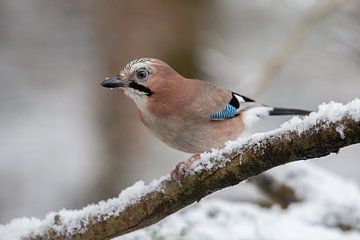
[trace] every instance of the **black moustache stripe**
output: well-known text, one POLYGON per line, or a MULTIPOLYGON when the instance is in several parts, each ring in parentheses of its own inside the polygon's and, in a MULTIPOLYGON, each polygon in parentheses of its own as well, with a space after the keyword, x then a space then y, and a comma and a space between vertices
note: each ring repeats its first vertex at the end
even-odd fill
POLYGON ((129 84, 129 88, 130 87, 139 91, 146 93, 147 96, 150 96, 154 93, 151 90, 151 89, 139 84, 134 81, 133 81, 129 84))

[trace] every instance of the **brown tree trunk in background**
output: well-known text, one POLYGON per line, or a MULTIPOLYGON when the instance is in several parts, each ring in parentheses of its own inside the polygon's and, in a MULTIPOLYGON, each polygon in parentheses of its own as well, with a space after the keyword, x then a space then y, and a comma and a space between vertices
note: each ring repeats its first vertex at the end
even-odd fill
MULTIPOLYGON (((165 0, 149 1, 120 1, 112 0, 107 2, 99 1, 84 2, 84 6, 90 9, 96 35, 103 61, 103 71, 105 75, 117 74, 121 67, 130 60, 141 57, 155 57, 163 59, 173 66, 181 73, 187 76, 195 77, 198 73, 195 62, 195 49, 198 36, 201 31, 199 22, 207 19, 204 14, 209 14, 211 2, 199 1, 169 1, 165 0)), ((146 139, 140 139, 139 123, 134 105, 122 94, 107 93, 98 105, 99 127, 104 135, 104 154, 102 158, 101 174, 99 175, 98 184, 86 201, 95 201, 113 196, 118 193, 121 188, 128 184, 132 166, 131 159, 132 155, 141 152, 142 146, 146 145, 146 139)))

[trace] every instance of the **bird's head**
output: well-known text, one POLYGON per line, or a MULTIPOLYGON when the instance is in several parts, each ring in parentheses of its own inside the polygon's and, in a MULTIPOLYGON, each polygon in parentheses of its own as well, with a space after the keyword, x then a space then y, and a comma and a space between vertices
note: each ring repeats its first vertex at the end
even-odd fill
POLYGON ((137 104, 145 100, 153 95, 163 92, 171 86, 175 79, 181 77, 180 75, 167 64, 159 59, 151 58, 141 58, 132 61, 125 65, 118 75, 112 76, 105 79, 101 84, 103 87, 110 88, 120 88, 124 90, 126 95, 133 99, 137 104))

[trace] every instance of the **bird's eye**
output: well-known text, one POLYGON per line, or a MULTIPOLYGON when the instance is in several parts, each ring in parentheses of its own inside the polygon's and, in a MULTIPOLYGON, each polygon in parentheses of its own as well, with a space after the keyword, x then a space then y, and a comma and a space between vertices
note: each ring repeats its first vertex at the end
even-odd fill
POLYGON ((136 76, 138 79, 146 79, 148 76, 148 71, 145 69, 141 69, 137 71, 136 76))

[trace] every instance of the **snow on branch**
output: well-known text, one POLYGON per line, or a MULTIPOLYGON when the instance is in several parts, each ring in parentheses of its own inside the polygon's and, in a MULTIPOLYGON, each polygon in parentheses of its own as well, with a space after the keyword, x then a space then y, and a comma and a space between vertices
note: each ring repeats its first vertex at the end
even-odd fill
POLYGON ((58 212, 48 214, 44 220, 31 218, 15 219, 6 225, 0 226, 0 239, 109 239, 153 224, 213 192, 226 187, 231 186, 271 168, 293 161, 309 159, 325 156, 338 151, 343 147, 360 142, 360 100, 356 99, 346 105, 335 103, 324 104, 319 106, 319 110, 302 119, 296 117, 285 123, 279 128, 269 132, 255 134, 249 137, 226 143, 225 148, 202 154, 199 162, 194 163, 192 168, 182 180, 180 184, 170 180, 169 176, 154 181, 147 185, 140 181, 121 192, 118 197, 87 206, 80 210, 62 210, 58 212))
MULTIPOLYGON (((196 239, 216 240, 220 239, 233 240, 243 239, 282 240, 326 239, 337 240, 360 240, 360 232, 358 228, 360 224, 360 190, 356 183, 343 178, 323 169, 309 161, 305 162, 294 162, 282 167, 273 169, 265 173, 276 182, 281 183, 285 182, 288 187, 296 189, 296 196, 303 200, 299 202, 292 202, 286 209, 280 208, 277 204, 270 207, 260 207, 257 202, 249 202, 222 200, 215 198, 208 198, 180 212, 174 214, 159 223, 147 228, 116 238, 116 240, 136 240, 173 239, 189 240, 196 239)), ((231 189, 237 194, 242 194, 238 188, 231 189)))

